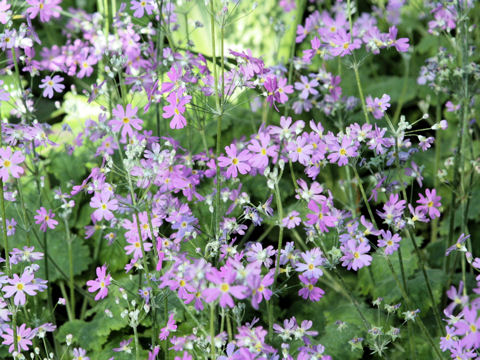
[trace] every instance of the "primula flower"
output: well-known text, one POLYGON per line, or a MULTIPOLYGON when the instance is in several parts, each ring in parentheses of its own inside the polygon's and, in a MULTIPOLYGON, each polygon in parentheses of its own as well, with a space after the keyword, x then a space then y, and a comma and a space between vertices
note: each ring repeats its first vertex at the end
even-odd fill
POLYGON ((16 227, 17 223, 13 217, 11 220, 7 219, 6 220, 7 236, 11 236, 15 234, 15 229, 16 231, 15 225, 16 227))
POLYGON ((448 248, 445 255, 448 256, 451 252, 456 250, 459 251, 465 252, 468 250, 467 249, 464 244, 465 241, 470 238, 470 235, 466 235, 463 233, 462 233, 457 240, 455 244, 448 248))
POLYGON ((321 232, 329 232, 328 227, 334 227, 336 222, 336 217, 330 215, 330 212, 324 201, 320 204, 313 200, 308 203, 308 207, 313 213, 307 214, 308 222, 307 220, 306 224, 311 225, 317 225, 321 232))
POLYGON ((96 302, 97 301, 106 297, 108 293, 108 287, 111 282, 111 275, 106 273, 107 269, 106 265, 101 266, 96 268, 97 279, 87 281, 88 291, 92 293, 98 290, 100 290, 95 297, 96 302))
MULTIPOLYGON (((11 4, 7 3, 7 0, 4 0, 0 1, 0 24, 1 22, 4 26, 7 23, 11 15, 11 11, 9 11, 11 4)), ((0 80, 0 84, 4 82, 1 82, 0 80)), ((1 94, 0 96, 0 101, 1 99, 1 94)))
POLYGON ((25 0, 31 6, 27 8, 26 13, 30 19, 34 19, 38 14, 41 22, 48 22, 51 17, 57 18, 60 17, 60 11, 62 10, 59 5, 62 0, 25 0))
POLYGON ((382 230, 381 229, 380 234, 382 238, 378 240, 378 247, 385 247, 384 251, 386 255, 390 255, 398 249, 400 245, 399 244, 401 237, 397 234, 392 235, 392 234, 389 230, 385 232, 386 231, 382 230))
POLYGON ((238 176, 238 171, 241 174, 246 174, 251 168, 248 162, 252 155, 246 150, 242 150, 237 156, 237 149, 235 144, 233 144, 225 147, 226 153, 228 157, 223 156, 219 156, 218 163, 220 167, 228 167, 226 173, 226 177, 229 178, 233 177, 234 178, 238 176))
POLYGON ((219 297, 221 297, 219 303, 221 307, 227 307, 234 308, 234 302, 232 296, 238 299, 244 299, 248 295, 246 295, 248 288, 243 285, 232 285, 236 278, 236 271, 230 266, 223 266, 220 272, 214 268, 206 274, 206 278, 215 286, 203 290, 202 294, 206 302, 210 303, 214 301, 219 297))
POLYGON ((320 249, 316 248, 313 249, 301 254, 301 256, 304 262, 297 262, 295 271, 303 272, 302 275, 307 278, 315 278, 317 279, 324 274, 320 266, 324 265, 324 258, 322 257, 322 253, 320 249))
POLYGON ((151 2, 151 0, 142 0, 138 1, 132 0, 130 9, 134 11, 133 17, 140 18, 144 16, 144 12, 147 12, 148 15, 152 15, 152 13, 155 8, 151 2))
POLYGON ((91 207, 96 209, 91 216, 93 222, 95 222, 104 219, 108 221, 113 220, 114 216, 112 212, 118 209, 118 202, 115 198, 111 199, 111 193, 107 191, 102 191, 101 193, 97 192, 91 200, 90 205, 91 207))
POLYGON ((186 126, 186 120, 183 115, 186 109, 185 105, 189 103, 192 97, 188 95, 182 95, 180 90, 174 91, 168 95, 167 100, 170 103, 162 108, 164 112, 162 115, 163 118, 167 119, 172 117, 170 124, 170 128, 175 129, 180 129, 186 126))
POLYGON ((128 339, 130 340, 125 340, 121 341, 118 348, 113 348, 112 351, 117 352, 122 352, 131 353, 132 349, 129 346, 129 345, 133 340, 133 338, 128 339))
POLYGON ((73 360, 90 360, 90 358, 86 356, 86 350, 85 350, 82 348, 74 348, 73 351, 73 360))
POLYGON ((431 189, 426 189, 426 197, 419 193, 420 199, 416 202, 420 204, 419 209, 425 211, 429 215, 431 219, 436 219, 434 218, 440 217, 440 212, 438 209, 441 205, 440 201, 441 197, 436 195, 436 189, 429 190, 431 189))
POLYGON ((262 279, 259 275, 255 275, 248 277, 247 282, 248 286, 252 289, 252 296, 251 303, 253 308, 257 310, 259 309, 259 304, 263 298, 268 301, 271 297, 272 291, 269 289, 267 287, 273 284, 274 278, 274 270, 270 270, 262 279))
POLYGON ((329 50, 332 56, 338 56, 343 57, 346 55, 352 54, 352 51, 361 47, 361 40, 354 38, 352 43, 350 34, 343 29, 339 29, 337 32, 329 36, 329 42, 331 46, 329 50))
POLYGON ((351 239, 341 246, 341 249, 345 255, 339 260, 343 261, 342 266, 346 266, 348 270, 352 269, 356 271, 361 268, 365 266, 369 266, 372 260, 372 257, 366 253, 370 250, 370 245, 365 241, 358 243, 355 239, 351 239))
POLYGON ((3 286, 2 290, 5 294, 4 297, 9 298, 14 295, 14 304, 17 306, 21 305, 25 305, 26 301, 25 293, 33 297, 39 289, 38 284, 34 284, 34 274, 26 270, 25 270, 20 278, 17 274, 13 274, 13 279, 9 279, 6 281, 12 285, 3 286))
POLYGON ((390 106, 390 96, 386 94, 383 94, 383 95, 380 99, 376 97, 373 100, 371 96, 367 96, 366 101, 367 110, 372 113, 375 119, 379 119, 382 118, 385 112, 390 106))
POLYGON ((334 163, 338 162, 338 166, 343 166, 348 164, 348 158, 358 156, 357 150, 358 146, 354 140, 348 136, 344 136, 341 143, 336 141, 329 144, 330 155, 329 153, 328 157, 329 163, 334 163))
POLYGON ((174 313, 170 313, 169 318, 165 327, 161 329, 159 336, 159 339, 162 340, 166 340, 170 333, 171 332, 175 332, 177 328, 177 325, 175 324, 174 313))
POLYGON ((0 148, 0 176, 5 184, 8 180, 10 175, 15 178, 19 178, 21 174, 24 174, 24 169, 18 165, 24 162, 25 158, 21 151, 17 151, 13 152, 11 147, 4 148, 0 148))
POLYGON ((141 130, 143 122, 142 120, 136 117, 137 111, 137 107, 132 108, 132 104, 127 104, 125 109, 120 105, 113 109, 112 113, 115 117, 115 119, 110 120, 108 124, 111 126, 114 132, 118 132, 122 129, 121 133, 122 139, 126 139, 126 135, 133 137, 136 132, 132 129, 141 130))
POLYGON ((44 232, 46 232, 47 228, 53 229, 58 225, 58 221, 54 220, 55 215, 50 208, 47 213, 47 210, 43 207, 40 208, 40 209, 36 211, 37 215, 33 218, 37 221, 35 221, 36 224, 40 224, 40 230, 44 232))
POLYGON ((29 350, 28 346, 33 344, 31 340, 36 335, 36 331, 26 327, 26 324, 22 324, 19 328, 17 325, 17 332, 16 330, 17 340, 17 349, 15 349, 13 335, 13 331, 10 327, 6 327, 2 336, 4 340, 2 343, 4 345, 10 345, 9 352, 12 353, 15 351, 19 352, 23 351, 27 351, 29 350))
POLYGON ((263 264, 268 270, 273 263, 273 259, 272 261, 271 256, 275 255, 276 251, 274 249, 272 245, 267 246, 264 250, 261 243, 254 243, 248 247, 248 251, 246 253, 247 261, 251 263, 257 263, 259 266, 263 264))
POLYGON ((455 328, 455 335, 463 335, 465 336, 461 339, 461 343, 468 348, 475 347, 476 348, 480 347, 480 317, 477 316, 477 309, 472 307, 467 306, 463 310, 463 318, 454 324, 455 328))
POLYGON ((299 278, 301 282, 303 287, 299 290, 298 295, 305 299, 309 299, 311 301, 319 301, 321 297, 322 298, 325 293, 323 289, 313 286, 317 283, 318 279, 313 277, 314 278, 309 278, 299 274, 299 278))
POLYGON ((65 89, 65 85, 61 84, 61 82, 65 79, 59 75, 55 75, 52 79, 49 75, 40 81, 43 83, 39 85, 39 88, 44 88, 43 95, 45 97, 52 98, 54 94, 54 92, 61 92, 65 89))
POLYGON ((289 213, 288 216, 283 219, 282 220, 282 224, 283 226, 289 228, 287 229, 291 229, 297 226, 301 223, 301 218, 297 216, 300 214, 298 212, 294 210, 289 213))
POLYGON ((319 85, 318 81, 315 79, 309 80, 308 77, 302 75, 300 78, 301 82, 296 82, 295 85, 295 89, 301 92, 299 96, 302 99, 306 99, 311 95, 318 95, 318 91, 314 88, 319 85))
POLYGON ((268 166, 269 160, 269 155, 271 158, 275 158, 277 153, 277 146, 273 145, 270 145, 270 135, 263 133, 259 133, 257 138, 252 139, 250 144, 248 145, 248 149, 252 155, 249 162, 253 167, 260 169, 264 169, 268 166))

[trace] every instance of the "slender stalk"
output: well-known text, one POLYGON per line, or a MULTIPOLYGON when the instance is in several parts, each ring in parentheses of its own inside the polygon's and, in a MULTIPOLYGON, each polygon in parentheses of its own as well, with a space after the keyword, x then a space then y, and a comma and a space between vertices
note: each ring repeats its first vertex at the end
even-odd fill
POLYGON ((138 333, 137 326, 134 326, 133 328, 134 332, 135 350, 135 358, 136 360, 140 360, 140 346, 138 333))
MULTIPOLYGON (((217 121, 216 148, 215 158, 216 170, 216 188, 215 233, 219 232, 219 227, 221 214, 220 207, 221 206, 220 199, 220 168, 218 162, 218 157, 220 156, 221 146, 221 129, 223 114, 218 86, 218 82, 216 48, 215 35, 216 37, 215 28, 215 23, 214 2, 210 0, 210 10, 211 32, 212 54, 213 69, 215 92, 216 113, 217 121)), ((221 53, 222 60, 222 71, 224 62, 223 59, 223 29, 221 30, 222 36, 221 42, 222 54, 221 53)), ((222 72, 222 85, 224 76, 222 72)), ((222 97, 224 90, 222 87, 222 97)))
POLYGON ((64 218, 64 223, 66 236, 68 256, 69 262, 69 277, 70 299, 71 314, 73 319, 75 319, 75 297, 74 276, 73 257, 72 240, 70 234, 69 227, 67 219, 64 218))
MULTIPOLYGON (((366 105, 362 87, 359 74, 358 67, 358 63, 356 60, 354 53, 352 51, 353 63, 353 68, 355 75, 356 82, 360 98, 365 119, 367 124, 370 124, 366 105)), ((347 0, 348 13, 350 30, 350 35, 351 39, 350 42, 352 42, 353 38, 353 27, 351 5, 351 1, 347 0)))
POLYGON ((210 329, 211 355, 211 359, 216 359, 215 352, 215 307, 213 303, 210 306, 210 329))

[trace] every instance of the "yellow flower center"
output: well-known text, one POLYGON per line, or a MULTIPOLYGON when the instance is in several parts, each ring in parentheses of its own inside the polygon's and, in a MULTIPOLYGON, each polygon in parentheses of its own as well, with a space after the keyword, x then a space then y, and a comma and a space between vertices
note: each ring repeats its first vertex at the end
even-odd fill
POLYGON ((261 149, 261 154, 264 155, 266 155, 266 149, 264 148, 261 149))
POLYGON ((239 161, 237 158, 233 158, 232 160, 232 164, 235 165, 236 165, 240 162, 239 161))
POLYGON ((134 246, 137 248, 140 248, 141 247, 140 242, 136 241, 138 242, 135 242, 134 246))
POLYGON ((309 264, 308 267, 309 270, 313 270, 314 269, 314 265, 313 264, 309 264))
POLYGON ((349 43, 347 42, 348 43, 344 43, 343 46, 344 49, 348 49, 349 47, 349 43))
POLYGON ((259 292, 263 292, 264 290, 264 286, 260 285, 260 286, 257 291, 259 292))
POLYGON ((393 244, 393 242, 394 241, 391 240, 387 241, 387 245, 390 246, 394 245, 393 244))
POLYGON ((183 279, 181 280, 180 280, 179 284, 182 288, 183 287, 187 284, 186 283, 183 279))
POLYGON ((24 285, 22 283, 18 283, 16 286, 16 288, 20 291, 22 291, 24 289, 24 285))
POLYGON ((346 156, 347 154, 347 153, 346 149, 342 148, 341 148, 339 152, 341 154, 339 155, 346 156))
POLYGON ((427 205, 428 207, 432 207, 433 206, 433 202, 431 201, 429 201, 427 205))
POLYGON ((313 287, 312 283, 311 285, 310 283, 307 287, 309 291, 312 291, 313 287))
POLYGON ((358 259, 360 256, 359 252, 354 252, 354 258, 358 259))
POLYGON ((11 162, 8 160, 4 160, 3 165, 5 167, 9 167, 11 166, 11 162))
POLYGON ((127 117, 124 117, 122 120, 124 124, 128 124, 130 121, 131 120, 127 117))
POLYGON ((229 285, 226 283, 222 283, 224 284, 221 284, 220 290, 223 292, 228 292, 229 288, 229 285))

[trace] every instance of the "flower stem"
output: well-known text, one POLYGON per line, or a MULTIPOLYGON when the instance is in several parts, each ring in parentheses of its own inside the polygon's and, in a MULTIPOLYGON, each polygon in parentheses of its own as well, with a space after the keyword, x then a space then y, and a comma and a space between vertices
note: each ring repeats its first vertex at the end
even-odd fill
POLYGON ((210 343, 211 349, 211 359, 216 359, 215 352, 215 305, 212 303, 210 306, 210 339, 211 345, 210 343))

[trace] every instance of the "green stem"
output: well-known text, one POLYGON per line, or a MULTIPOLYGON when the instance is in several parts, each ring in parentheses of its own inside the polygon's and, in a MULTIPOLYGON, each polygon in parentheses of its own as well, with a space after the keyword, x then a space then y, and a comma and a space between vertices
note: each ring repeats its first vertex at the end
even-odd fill
POLYGON ((134 332, 135 346, 135 358, 136 360, 140 360, 140 346, 137 327, 138 326, 134 326, 133 328, 134 332))
POLYGON ((70 234, 69 227, 67 219, 64 218, 64 224, 65 228, 67 245, 69 264, 69 277, 70 299, 70 305, 72 318, 75 319, 75 297, 74 276, 73 257, 72 240, 70 234))
POLYGON ((210 343, 211 349, 211 360, 216 359, 215 352, 215 307, 213 303, 210 306, 210 339, 211 345, 210 343))

